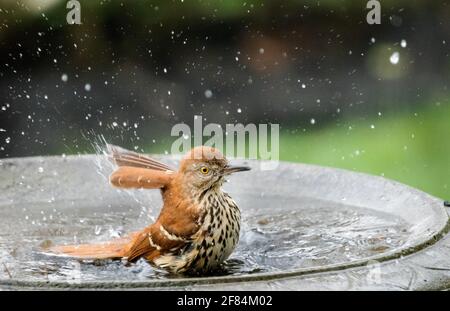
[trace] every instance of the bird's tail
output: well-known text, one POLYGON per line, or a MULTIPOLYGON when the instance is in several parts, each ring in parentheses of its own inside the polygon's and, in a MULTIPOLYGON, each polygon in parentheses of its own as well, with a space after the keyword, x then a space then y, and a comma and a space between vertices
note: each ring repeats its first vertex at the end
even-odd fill
POLYGON ((97 244, 64 245, 51 247, 45 250, 45 253, 52 255, 65 256, 80 259, 118 259, 123 258, 130 246, 129 245, 133 238, 134 234, 130 234, 129 236, 123 238, 119 238, 108 242, 97 244))

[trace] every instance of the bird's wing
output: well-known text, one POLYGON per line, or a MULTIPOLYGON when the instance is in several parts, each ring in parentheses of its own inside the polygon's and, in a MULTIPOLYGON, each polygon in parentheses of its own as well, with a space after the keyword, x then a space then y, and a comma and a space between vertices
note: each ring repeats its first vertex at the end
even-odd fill
POLYGON ((124 254, 124 256, 129 262, 133 262, 140 258, 141 257, 151 253, 156 253, 157 251, 156 247, 154 247, 150 244, 150 240, 148 239, 149 235, 149 233, 144 230, 144 231, 139 234, 130 245, 129 247, 124 254))
POLYGON ((145 257, 148 261, 161 255, 168 253, 174 253, 191 241, 188 237, 179 236, 169 231, 157 222, 144 230, 139 234, 136 237, 124 254, 124 257, 131 262, 135 261, 141 257, 145 257))
POLYGON ((115 145, 107 144, 106 147, 108 156, 116 165, 121 166, 126 166, 137 167, 156 170, 163 171, 174 171, 176 170, 165 164, 144 155, 125 149, 115 145))
POLYGON ((175 174, 171 171, 162 171, 150 169, 135 167, 125 166, 121 166, 110 175, 110 183, 114 186, 120 188, 137 188, 154 189, 163 188, 170 184, 175 174))

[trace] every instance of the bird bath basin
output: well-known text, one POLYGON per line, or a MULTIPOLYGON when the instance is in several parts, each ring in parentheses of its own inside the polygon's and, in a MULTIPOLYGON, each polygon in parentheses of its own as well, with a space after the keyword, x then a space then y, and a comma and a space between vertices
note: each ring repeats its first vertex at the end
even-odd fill
MULTIPOLYGON (((160 193, 153 190, 122 191, 110 187, 106 178, 113 169, 102 156, 87 155, 62 157, 40 157, 0 160, 0 289, 31 288, 164 288, 193 289, 379 289, 438 289, 450 287, 450 239, 447 235, 448 215, 442 201, 417 190, 383 178, 340 170, 307 165, 283 163, 275 171, 261 171, 259 161, 246 161, 253 171, 231 177, 225 187, 241 208, 243 221, 240 243, 228 262, 214 275, 199 277, 172 276, 151 267, 143 261, 130 265, 109 261, 81 262, 67 258, 49 256, 41 252, 43 246, 103 241, 143 228, 157 216, 161 203, 160 193)), ((168 157, 155 157, 175 166, 176 159, 168 157)))

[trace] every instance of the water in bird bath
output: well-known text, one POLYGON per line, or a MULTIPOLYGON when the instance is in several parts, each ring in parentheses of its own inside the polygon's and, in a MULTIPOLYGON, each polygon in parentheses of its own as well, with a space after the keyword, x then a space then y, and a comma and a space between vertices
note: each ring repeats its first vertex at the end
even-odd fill
MULTIPOLYGON (((264 196, 257 194, 245 194, 235 198, 240 204, 243 215, 243 223, 239 245, 229 260, 216 275, 238 275, 282 271, 298 268, 307 268, 345 263, 396 250, 407 242, 409 225, 400 218, 368 209, 308 197, 264 196)), ((112 239, 122 233, 138 230, 151 221, 149 213, 143 213, 136 201, 126 197, 123 201, 102 205, 101 200, 95 204, 88 200, 51 201, 23 205, 13 204, 0 206, 0 227, 2 231, 0 238, 0 279, 8 279, 32 281, 66 281, 70 282, 97 281, 129 281, 174 278, 165 272, 154 269, 142 260, 134 264, 124 264, 119 261, 87 261, 81 262, 68 258, 49 256, 42 253, 41 248, 52 244, 93 242, 112 239)), ((155 214, 160 206, 158 200, 149 200, 151 214, 155 214)))

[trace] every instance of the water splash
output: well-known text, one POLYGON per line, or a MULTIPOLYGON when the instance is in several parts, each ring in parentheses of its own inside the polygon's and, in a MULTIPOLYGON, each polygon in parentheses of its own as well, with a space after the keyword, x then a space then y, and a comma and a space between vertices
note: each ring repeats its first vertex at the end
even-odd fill
MULTIPOLYGON (((304 268, 343 263, 361 259, 395 250, 407 243, 409 237, 408 224, 390 214, 385 214, 349 205, 344 201, 338 204, 320 200, 304 198, 300 203, 297 198, 254 197, 250 195, 240 199, 249 202, 259 202, 255 205, 247 204, 242 216, 243 220, 240 241, 236 250, 231 257, 215 275, 241 275, 258 273, 283 271, 287 269, 304 268), (271 204, 277 200, 279 208, 265 208, 264 204, 271 204)), ((74 236, 79 243, 93 243, 123 236, 127 232, 132 232, 151 222, 148 218, 148 213, 142 214, 128 197, 126 204, 115 202, 105 207, 99 201, 96 207, 78 202, 69 211, 57 207, 65 202, 56 201, 52 204, 38 203, 24 207, 13 205, 9 207, 22 212, 13 217, 6 206, 0 210, 0 225, 7 234, 0 237, 0 256, 14 279, 64 281, 77 282, 88 281, 132 281, 176 277, 155 269, 142 260, 134 264, 125 265, 119 261, 84 261, 75 267, 73 259, 61 257, 50 257, 40 252, 41 247, 73 242, 74 236), (55 215, 42 220, 42 212, 55 215), (40 219, 38 223, 31 224, 35 219, 40 219)), ((143 193, 139 192, 135 199, 142 200, 143 193)), ((158 212, 160 205, 156 204, 151 209, 158 212)), ((8 278, 4 271, 0 278, 8 278)))

